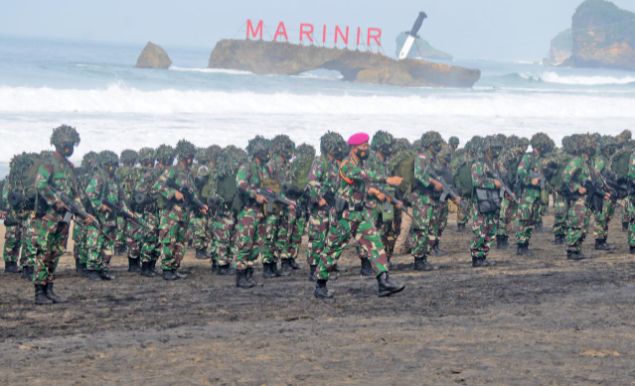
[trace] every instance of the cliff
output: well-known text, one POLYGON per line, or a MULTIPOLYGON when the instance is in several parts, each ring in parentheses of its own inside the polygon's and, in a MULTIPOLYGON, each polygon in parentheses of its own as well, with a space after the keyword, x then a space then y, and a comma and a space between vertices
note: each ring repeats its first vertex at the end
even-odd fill
POLYGON ((611 2, 603 0, 586 0, 577 9, 572 19, 573 41, 572 57, 567 64, 580 67, 604 67, 635 71, 635 13, 620 9, 611 2))
POLYGON ((139 68, 155 68, 166 69, 171 66, 172 62, 164 49, 157 45, 149 41, 140 54, 137 60, 136 67, 139 68))
POLYGON ((405 86, 456 87, 471 87, 480 77, 480 71, 461 67, 409 59, 398 61, 384 55, 368 52, 353 51, 345 49, 328 48, 262 41, 240 40, 222 40, 217 43, 209 58, 209 67, 249 71, 258 74, 296 75, 310 70, 321 69, 335 70, 340 72, 346 81, 405 86))
POLYGON ((545 64, 557 66, 566 62, 569 60, 572 54, 573 38, 571 29, 566 29, 568 30, 563 31, 553 38, 551 42, 550 49, 548 56, 544 61, 545 64))
MULTIPOLYGON (((454 56, 435 48, 427 41, 418 36, 417 37, 407 58, 414 59, 423 59, 434 60, 451 61, 454 56)), ((408 35, 408 32, 403 32, 396 37, 396 55, 397 57, 408 35)))

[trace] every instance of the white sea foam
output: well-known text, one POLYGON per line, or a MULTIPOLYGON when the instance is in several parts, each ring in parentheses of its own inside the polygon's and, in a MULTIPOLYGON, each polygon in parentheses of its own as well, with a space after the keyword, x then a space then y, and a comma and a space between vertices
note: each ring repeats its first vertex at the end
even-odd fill
POLYGON ((615 85, 620 85, 635 84, 635 76, 623 75, 625 76, 595 75, 566 75, 555 72, 548 71, 540 74, 524 73, 519 74, 521 78, 531 81, 541 81, 547 83, 567 85, 592 86, 615 85))
POLYGON ((253 73, 248 71, 234 70, 230 69, 208 68, 184 67, 172 66, 168 69, 172 71, 184 72, 203 73, 218 74, 241 75, 253 75, 253 73))

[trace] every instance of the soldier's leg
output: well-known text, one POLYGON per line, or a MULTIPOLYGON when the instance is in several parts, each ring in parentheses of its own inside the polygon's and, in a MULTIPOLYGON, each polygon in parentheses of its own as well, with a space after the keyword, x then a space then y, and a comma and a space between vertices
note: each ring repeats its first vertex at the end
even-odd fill
POLYGON ((326 244, 323 251, 319 257, 318 261, 317 274, 318 280, 328 281, 329 277, 329 273, 339 259, 347 243, 351 238, 355 224, 351 219, 351 212, 348 210, 344 210, 337 219, 332 219, 327 235, 326 244))
POLYGON ((509 224, 513 216, 511 214, 513 205, 511 201, 505 197, 501 201, 501 206, 499 214, 499 225, 497 228, 496 243, 496 247, 500 249, 507 248, 508 244, 509 234, 509 224))
POLYGON ((20 232, 20 226, 15 225, 5 227, 5 233, 3 253, 3 257, 5 265, 5 272, 12 273, 18 273, 19 271, 17 263, 18 261, 21 241, 20 232))
POLYGON ((125 253, 125 249, 127 245, 126 240, 127 221, 122 217, 116 217, 116 230, 114 234, 114 238, 115 240, 114 245, 116 255, 122 255, 125 253))
POLYGON ((554 202, 554 223, 553 227, 554 241, 555 244, 563 244, 565 239, 566 231, 566 219, 568 210, 568 206, 567 202, 561 194, 556 194, 554 202))
POLYGON ((290 242, 288 247, 288 251, 289 261, 292 269, 300 269, 296 262, 302 242, 302 238, 304 234, 306 229, 307 219, 305 215, 301 216, 296 216, 292 228, 292 232, 290 238, 290 242))
POLYGON ((235 246, 235 252, 236 286, 242 288, 251 288, 256 284, 251 280, 250 275, 253 270, 254 261, 258 255, 258 248, 256 242, 256 233, 262 220, 262 214, 258 208, 250 207, 246 207, 241 210, 236 219, 235 246))
POLYGON ((368 256, 371 266, 376 276, 388 271, 388 262, 386 253, 381 238, 382 236, 380 232, 375 226, 372 214, 369 210, 367 210, 360 213, 362 216, 357 227, 354 227, 355 231, 355 238, 360 246, 365 251, 365 255, 368 256))
POLYGON ((181 231, 180 216, 174 209, 170 210, 165 209, 160 211, 159 228, 159 242, 161 246, 160 252, 161 268, 164 273, 164 277, 167 280, 173 280, 177 278, 175 274, 178 267, 177 254, 176 256, 178 238, 181 231))
POLYGON ((470 215, 470 211, 471 205, 463 205, 458 207, 457 214, 457 231, 461 231, 465 230, 467 222, 468 222, 470 215))
POLYGON ((621 218, 622 230, 625 231, 629 230, 630 222, 630 212, 629 205, 630 197, 628 197, 620 201, 619 205, 621 209, 621 218))
POLYGON ((631 254, 635 254, 635 205, 634 200, 635 202, 635 196, 629 196, 624 200, 626 205, 627 217, 629 221, 628 230, 628 237, 629 251, 631 254))
POLYGON ((207 217, 200 214, 201 213, 196 213, 191 216, 190 222, 190 226, 192 233, 193 243, 192 245, 195 249, 195 257, 198 259, 205 259, 209 258, 208 254, 209 236, 207 230, 207 217))
MULTIPOLYGON (((106 265, 104 260, 105 242, 105 237, 95 226, 89 225, 85 227, 85 234, 87 254, 87 264, 86 268, 88 277, 94 280, 102 280, 102 274, 106 269, 106 265)), ((104 274, 104 279, 109 280, 104 274)))
POLYGON ((126 242, 128 253, 127 252, 129 265, 127 270, 130 272, 140 272, 140 254, 141 256, 140 246, 142 242, 142 238, 143 232, 142 227, 132 223, 131 221, 126 221, 126 242))
POLYGON ((603 202, 602 208, 600 212, 594 212, 594 218, 595 222, 593 235, 595 239, 595 250, 605 250, 609 251, 614 249, 607 243, 608 233, 608 227, 612 216, 614 212, 614 205, 613 201, 609 199, 605 199, 603 202))
POLYGON ((232 243, 232 236, 235 224, 233 212, 230 211, 217 214, 212 223, 212 234, 214 242, 213 243, 212 255, 216 262, 219 268, 218 274, 225 274, 229 272, 228 269, 232 261, 232 253, 231 249, 232 243))
POLYGON ((498 212, 487 214, 482 214, 475 210, 473 212, 473 221, 472 228, 474 236, 470 247, 470 251, 472 259, 472 263, 473 267, 489 266, 495 263, 488 260, 487 257, 496 233, 497 229, 498 212))
POLYGON ((523 194, 517 209, 515 221, 517 252, 518 255, 523 255, 528 253, 528 246, 532 235, 532 231, 535 224, 536 217, 536 213, 539 209, 540 203, 540 198, 538 192, 531 190, 526 190, 523 194))
POLYGON ((319 263, 320 257, 324 250, 326 245, 326 241, 330 220, 329 210, 319 209, 311 212, 308 223, 308 234, 307 261, 310 267, 309 280, 315 280, 314 276, 319 263))
POLYGON ((441 253, 440 248, 440 244, 442 236, 446 226, 449 212, 447 200, 443 202, 438 202, 435 217, 434 229, 435 235, 435 240, 432 246, 434 252, 437 256, 441 253))
POLYGON ((574 201, 570 201, 568 206, 566 235, 567 253, 567 257, 574 260, 584 258, 584 257, 581 253, 581 245, 584 240, 589 223, 588 212, 584 197, 580 197, 574 201))
POLYGON ((140 250, 141 268, 141 275, 148 277, 153 277, 155 274, 153 265, 156 263, 157 253, 160 248, 158 241, 158 233, 159 219, 155 212, 150 210, 143 213, 143 221, 146 225, 141 232, 140 250))
POLYGON ((434 268, 428 263, 427 258, 431 249, 431 245, 429 239, 430 230, 434 216, 434 206, 429 203, 427 199, 419 199, 414 205, 412 222, 411 227, 411 254, 414 259, 414 270, 430 270, 434 268))

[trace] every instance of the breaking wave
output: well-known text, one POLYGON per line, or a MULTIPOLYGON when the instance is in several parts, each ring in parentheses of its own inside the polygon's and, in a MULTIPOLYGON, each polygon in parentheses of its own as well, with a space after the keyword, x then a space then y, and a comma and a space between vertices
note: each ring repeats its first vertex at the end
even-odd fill
POLYGON ((565 75, 554 72, 547 71, 540 74, 524 73, 518 74, 522 79, 533 82, 540 82, 565 85, 592 86, 621 85, 628 85, 635 84, 635 76, 629 76, 589 75, 565 75))

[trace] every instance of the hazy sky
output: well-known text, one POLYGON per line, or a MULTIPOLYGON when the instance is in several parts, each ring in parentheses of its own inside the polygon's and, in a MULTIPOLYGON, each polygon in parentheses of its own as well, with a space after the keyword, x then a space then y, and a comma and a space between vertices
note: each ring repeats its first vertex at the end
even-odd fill
MULTIPOLYGON (((405 0, 384 1, 350 0, 297 1, 285 0, 242 0, 226 1, 198 0, 116 0, 102 1, 76 0, 0 0, 0 35, 27 37, 42 37, 144 44, 148 39, 166 45, 212 47, 217 40, 228 37, 243 38, 246 18, 263 19, 268 29, 274 29, 279 20, 285 21, 290 30, 297 29, 300 22, 308 22, 382 28, 385 53, 393 55, 396 35, 400 32, 409 29, 418 11, 424 10, 428 15, 421 32, 433 45, 460 58, 479 58, 505 60, 530 60, 542 58, 547 52, 551 38, 570 25, 571 16, 581 0, 405 0)), ((635 0, 614 0, 618 6, 635 11, 635 0)))

